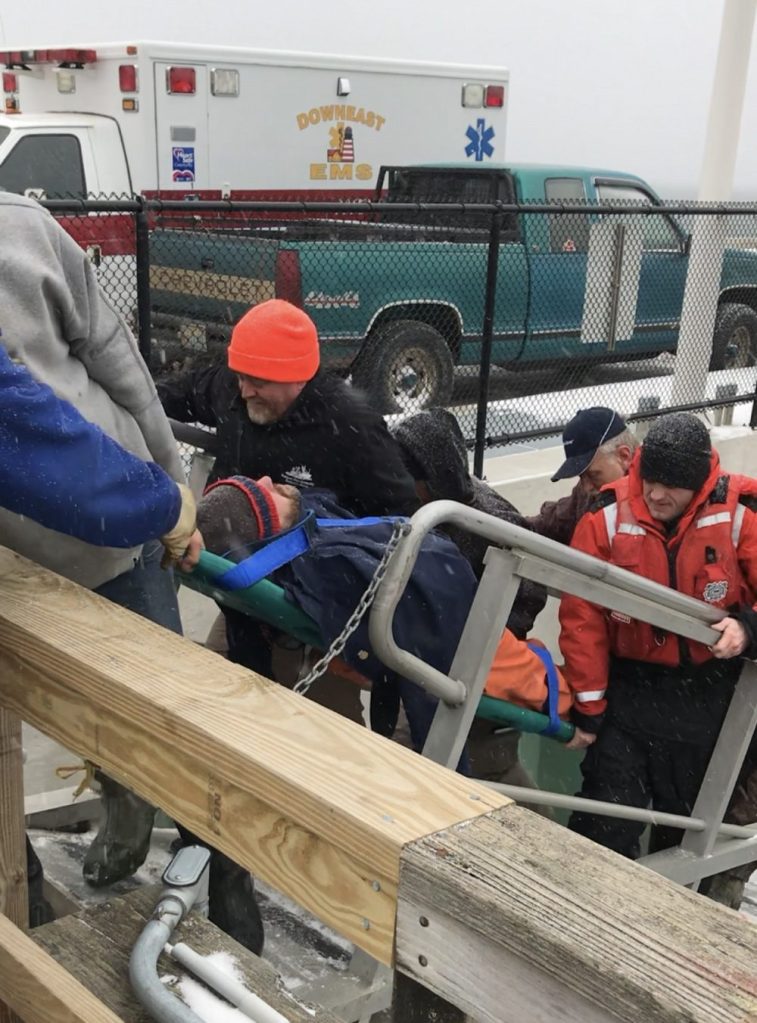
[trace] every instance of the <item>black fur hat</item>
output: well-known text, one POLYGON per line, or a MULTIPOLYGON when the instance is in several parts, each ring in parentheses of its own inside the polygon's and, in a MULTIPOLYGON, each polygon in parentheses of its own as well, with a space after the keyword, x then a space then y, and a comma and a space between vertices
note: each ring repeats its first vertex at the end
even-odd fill
POLYGON ((673 413, 657 419, 650 428, 642 446, 640 460, 640 472, 642 479, 671 487, 678 487, 698 492, 709 475, 712 449, 707 427, 691 413, 673 413))

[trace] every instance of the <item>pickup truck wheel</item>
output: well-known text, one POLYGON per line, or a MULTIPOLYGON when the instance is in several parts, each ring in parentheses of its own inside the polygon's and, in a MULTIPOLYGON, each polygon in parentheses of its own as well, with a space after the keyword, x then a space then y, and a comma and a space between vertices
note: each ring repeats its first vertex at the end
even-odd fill
POLYGON ((452 393, 454 369, 451 352, 443 336, 435 329, 422 321, 399 320, 379 329, 369 340, 353 366, 352 373, 353 384, 367 392, 381 412, 411 412, 448 403, 452 393))
POLYGON ((723 303, 718 310, 713 339, 713 347, 709 370, 716 370, 751 367, 757 364, 757 312, 749 305, 738 303, 723 303))

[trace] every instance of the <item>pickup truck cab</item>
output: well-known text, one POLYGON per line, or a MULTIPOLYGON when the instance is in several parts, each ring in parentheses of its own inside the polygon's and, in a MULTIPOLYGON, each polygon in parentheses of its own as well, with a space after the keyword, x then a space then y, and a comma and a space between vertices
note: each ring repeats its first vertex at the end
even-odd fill
MULTIPOLYGON (((191 300, 193 319, 210 327, 232 322, 246 307, 219 294, 219 273, 254 278, 256 300, 276 294, 302 305, 318 325, 325 364, 350 372, 355 383, 370 391, 383 411, 393 411, 446 403, 451 395, 455 365, 478 365, 481 356, 491 212, 398 210, 397 214, 377 213, 373 220, 288 222, 217 237, 210 232, 157 231, 153 238, 154 303, 158 313, 185 314, 191 300), (213 269, 212 287, 204 289, 197 271, 213 269), (188 270, 192 296, 179 282, 188 270)), ((553 166, 489 164, 481 169, 465 165, 382 167, 375 196, 391 203, 456 203, 555 204, 555 211, 506 211, 502 214, 493 320, 493 363, 514 369, 565 361, 576 364, 650 357, 676 348, 689 253, 689 234, 640 177, 611 171, 553 166), (585 206, 600 203, 628 205, 622 212, 602 216, 585 206), (560 210, 559 204, 585 207, 575 212, 560 210), (651 213, 638 212, 640 207, 660 209, 651 213)), ((754 364, 757 357, 757 252, 727 248, 723 260, 711 368, 754 364)))

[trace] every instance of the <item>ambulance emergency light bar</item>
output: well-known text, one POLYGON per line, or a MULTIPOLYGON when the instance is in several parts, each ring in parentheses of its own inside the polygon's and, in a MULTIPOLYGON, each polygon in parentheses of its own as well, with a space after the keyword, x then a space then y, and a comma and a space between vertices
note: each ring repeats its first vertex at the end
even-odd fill
POLYGON ((53 62, 65 66, 80 67, 97 61, 97 52, 91 49, 59 48, 59 49, 0 51, 0 62, 10 70, 14 69, 29 70, 28 65, 32 64, 53 62))

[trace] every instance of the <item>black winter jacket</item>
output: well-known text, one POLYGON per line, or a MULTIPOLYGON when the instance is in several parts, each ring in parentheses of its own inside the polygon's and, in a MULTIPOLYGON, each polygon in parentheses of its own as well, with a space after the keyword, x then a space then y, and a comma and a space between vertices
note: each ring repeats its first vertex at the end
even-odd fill
POLYGON ((216 428, 218 446, 210 481, 239 473, 256 479, 264 476, 302 488, 311 486, 331 490, 341 505, 357 515, 412 514, 417 507, 414 483, 404 467, 400 451, 380 415, 370 407, 361 394, 336 376, 320 372, 308 383, 282 419, 269 425, 252 424, 239 394, 236 376, 222 363, 216 362, 167 377, 157 383, 159 396, 168 416, 182 422, 197 422, 216 428))

